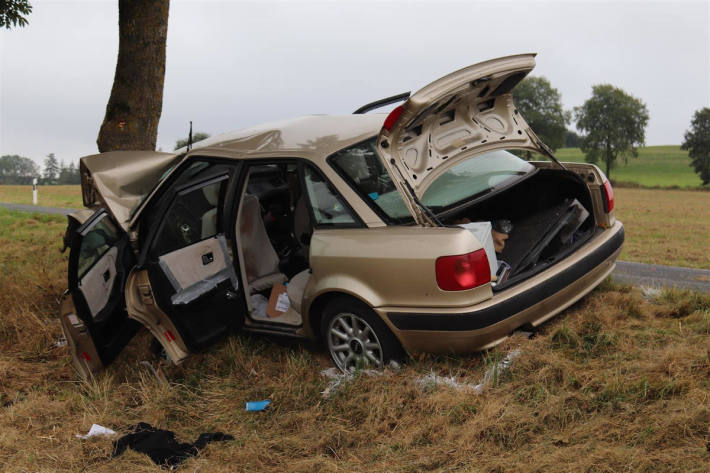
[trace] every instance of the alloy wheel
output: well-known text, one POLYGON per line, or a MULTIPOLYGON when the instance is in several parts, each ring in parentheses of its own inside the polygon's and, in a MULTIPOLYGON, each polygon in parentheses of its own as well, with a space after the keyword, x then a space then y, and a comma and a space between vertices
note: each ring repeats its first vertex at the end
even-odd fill
POLYGON ((357 369, 372 367, 377 368, 383 368, 383 354, 380 342, 372 327, 362 318, 355 314, 349 313, 338 313, 330 322, 328 326, 327 337, 328 348, 333 359, 338 367, 344 371, 353 371, 357 369))

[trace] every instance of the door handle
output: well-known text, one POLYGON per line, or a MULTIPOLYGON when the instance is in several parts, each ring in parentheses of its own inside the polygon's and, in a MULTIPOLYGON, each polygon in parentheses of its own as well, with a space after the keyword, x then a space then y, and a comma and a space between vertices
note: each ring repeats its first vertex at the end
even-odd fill
POLYGON ((228 300, 233 300, 237 299, 238 295, 234 292, 230 291, 226 291, 225 294, 225 298, 228 300))
POLYGON ((212 252, 208 252, 210 253, 203 254, 201 258, 202 258, 202 261, 203 265, 207 265, 213 262, 214 261, 214 257, 212 252))
POLYGON ((106 270, 103 274, 103 278, 105 282, 108 282, 110 278, 110 270, 106 270))

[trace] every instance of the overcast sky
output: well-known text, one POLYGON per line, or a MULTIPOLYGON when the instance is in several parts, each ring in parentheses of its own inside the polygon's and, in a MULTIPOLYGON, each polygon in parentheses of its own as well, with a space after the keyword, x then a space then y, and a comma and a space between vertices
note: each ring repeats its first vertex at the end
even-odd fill
MULTIPOLYGON (((196 130, 216 134, 282 118, 315 113, 343 114, 373 100, 420 87, 454 70, 486 59, 524 52, 538 52, 535 74, 545 76, 561 91, 564 107, 570 109, 590 97, 592 84, 611 83, 642 99, 649 107, 650 119, 646 137, 649 145, 680 143, 694 111, 710 104, 710 10, 707 2, 460 2, 293 2, 171 1, 163 108, 157 146, 171 151, 176 140, 187 135, 189 119, 196 130)), ((66 162, 97 151, 95 141, 113 81, 118 44, 117 1, 32 1, 33 10, 27 27, 0 32, 0 154, 21 154, 41 162, 50 151, 66 162)))

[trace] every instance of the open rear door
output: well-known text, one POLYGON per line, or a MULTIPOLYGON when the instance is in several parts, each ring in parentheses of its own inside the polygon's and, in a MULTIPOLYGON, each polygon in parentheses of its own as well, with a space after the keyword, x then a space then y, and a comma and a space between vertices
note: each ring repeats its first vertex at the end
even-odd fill
POLYGON ((206 348, 225 335, 241 327, 246 311, 242 290, 237 273, 238 263, 233 255, 234 209, 235 164, 216 163, 197 160, 177 171, 178 177, 159 201, 143 215, 141 224, 153 227, 146 246, 143 250, 140 267, 130 279, 128 293, 131 316, 144 322, 163 345, 173 361, 179 363, 188 353, 206 348))
POLYGON ((135 261, 127 236, 105 210, 101 209, 80 224, 75 219, 73 227, 71 217, 68 239, 71 243, 68 271, 68 290, 61 304, 60 315, 61 325, 68 343, 74 366, 85 379, 111 362, 131 339, 141 325, 137 322, 129 319, 125 310, 124 287, 127 275, 135 261))

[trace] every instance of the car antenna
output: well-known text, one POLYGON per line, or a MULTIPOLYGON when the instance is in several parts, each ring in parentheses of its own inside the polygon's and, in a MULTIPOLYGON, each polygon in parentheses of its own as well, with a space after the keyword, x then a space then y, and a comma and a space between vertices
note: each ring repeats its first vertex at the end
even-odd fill
POLYGON ((190 121, 189 131, 187 145, 187 151, 190 151, 192 147, 192 121, 190 121))

